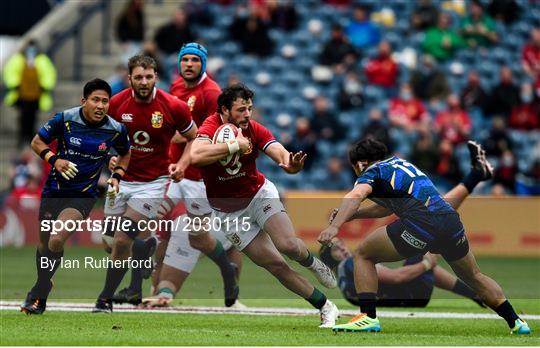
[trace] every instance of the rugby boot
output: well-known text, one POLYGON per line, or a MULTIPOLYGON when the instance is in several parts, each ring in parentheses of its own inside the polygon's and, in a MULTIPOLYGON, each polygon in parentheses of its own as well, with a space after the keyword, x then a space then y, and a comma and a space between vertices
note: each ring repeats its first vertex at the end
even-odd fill
POLYGON ((92 311, 92 313, 112 313, 113 311, 113 307, 112 300, 98 299, 95 304, 95 306, 92 311))
POLYGON ((312 265, 307 268, 312 271, 319 282, 320 283, 327 288, 334 288, 338 285, 334 274, 327 265, 326 265, 319 259, 314 257, 312 265))
POLYGON ((120 304, 127 303, 134 305, 139 305, 142 301, 142 293, 134 290, 128 287, 126 287, 113 295, 112 300, 113 304, 114 303, 120 304))
POLYGON ((339 311, 336 305, 334 304, 329 300, 327 300, 323 307, 320 310, 320 315, 321 323, 318 328, 331 328, 335 325, 336 321, 339 316, 339 311))
POLYGON ((520 319, 516 319, 515 324, 515 325, 511 330, 511 334, 529 334, 531 333, 531 329, 529 328, 527 323, 524 320, 520 319))
POLYGON ((379 320, 376 318, 374 319, 369 317, 364 313, 360 313, 352 318, 347 324, 336 325, 331 329, 335 332, 380 332, 381 328, 379 320))

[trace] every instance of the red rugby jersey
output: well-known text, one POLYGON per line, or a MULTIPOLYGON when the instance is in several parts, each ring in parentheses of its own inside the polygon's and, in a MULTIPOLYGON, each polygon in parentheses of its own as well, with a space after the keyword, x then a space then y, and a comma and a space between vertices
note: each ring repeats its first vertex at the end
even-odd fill
MULTIPOLYGON (((241 156, 236 166, 231 168, 227 168, 221 165, 218 161, 206 166, 200 167, 201 171, 206 187, 207 195, 211 206, 215 209, 220 211, 229 212, 237 211, 246 207, 264 183, 265 179, 264 175, 257 170, 256 165, 256 159, 258 156, 258 150, 265 151, 268 146, 276 141, 274 137, 269 130, 254 120, 250 120, 249 125, 247 130, 242 130, 243 135, 251 140, 254 150, 247 154, 241 156)), ((215 113, 206 119, 199 129, 198 134, 198 139, 212 139, 216 131, 224 122, 219 114, 215 113)))
MULTIPOLYGON (((219 85, 207 75, 205 74, 196 86, 191 88, 187 88, 184 81, 181 77, 177 78, 171 85, 171 94, 186 102, 191 112, 193 118, 197 126, 201 126, 205 119, 216 112, 217 106, 217 99, 221 92, 219 85)), ((181 144, 171 143, 169 154, 171 162, 177 162, 180 158, 185 147, 185 143, 181 144)), ((195 180, 201 180, 202 176, 198 167, 193 166, 189 166, 186 170, 184 175, 186 179, 195 180)))
POLYGON ((171 139, 177 130, 181 133, 185 133, 191 129, 194 124, 187 104, 170 94, 155 88, 150 103, 137 102, 130 87, 122 91, 111 98, 108 115, 127 126, 131 143, 131 159, 126 173, 123 178, 124 181, 149 182, 159 177, 168 175, 168 169, 169 161, 168 152, 171 139))

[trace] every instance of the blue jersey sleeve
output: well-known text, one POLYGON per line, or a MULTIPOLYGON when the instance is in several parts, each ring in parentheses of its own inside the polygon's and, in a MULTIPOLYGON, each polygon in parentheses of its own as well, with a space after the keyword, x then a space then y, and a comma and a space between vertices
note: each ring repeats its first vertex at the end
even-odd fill
POLYGON ((356 179, 355 185, 360 184, 367 184, 373 187, 375 180, 375 179, 380 178, 380 172, 378 167, 376 166, 371 166, 373 167, 368 168, 361 176, 356 179))
POLYGON ((39 129, 38 134, 41 139, 47 144, 51 143, 55 139, 61 136, 63 132, 63 113, 58 113, 53 117, 44 125, 39 129))
POLYGON ((127 154, 130 148, 130 143, 129 138, 128 131, 126 126, 122 124, 122 126, 120 134, 117 138, 113 146, 117 153, 122 156, 126 154, 127 154))

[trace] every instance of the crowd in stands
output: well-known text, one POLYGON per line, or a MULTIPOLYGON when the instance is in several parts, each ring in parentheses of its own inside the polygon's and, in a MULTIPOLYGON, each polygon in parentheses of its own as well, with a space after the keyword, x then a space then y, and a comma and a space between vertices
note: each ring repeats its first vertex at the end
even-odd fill
MULTIPOLYGON (((117 38, 126 48, 125 54, 141 49, 157 58, 160 67, 161 87, 167 90, 176 73, 176 55, 182 44, 195 40, 205 45, 209 52, 208 72, 223 86, 236 81, 244 82, 257 93, 254 103, 262 122, 290 149, 307 151, 308 157, 304 175, 285 176, 262 155, 260 169, 283 188, 346 190, 355 180, 346 158, 348 144, 364 136, 372 136, 385 142, 394 153, 409 159, 432 177, 437 186, 443 191, 453 186, 468 170, 467 140, 474 139, 482 143, 496 168, 494 181, 479 188, 478 194, 540 194, 540 4, 535 0, 472 0, 467 2, 450 0, 387 1, 311 0, 300 1, 250 0, 188 1, 173 14, 170 22, 157 29, 153 37, 147 37, 143 0, 132 0, 117 20, 117 38)), ((125 57, 121 57, 118 74, 111 78, 115 92, 126 86, 125 57)))

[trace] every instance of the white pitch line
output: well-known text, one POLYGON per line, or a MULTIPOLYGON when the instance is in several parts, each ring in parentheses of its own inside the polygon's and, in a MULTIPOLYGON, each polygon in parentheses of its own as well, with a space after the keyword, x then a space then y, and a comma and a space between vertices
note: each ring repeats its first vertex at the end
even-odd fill
MULTIPOLYGON (((114 311, 124 313, 158 313, 175 314, 182 313, 205 314, 228 314, 290 316, 318 315, 318 311, 310 309, 290 308, 274 308, 252 307, 244 309, 238 309, 221 307, 175 306, 160 308, 148 309, 135 307, 127 305, 114 305, 114 311)), ((378 310, 377 313, 380 317, 393 318, 427 318, 450 319, 501 319, 496 314, 486 313, 463 313, 441 312, 421 312, 399 311, 392 311, 378 310)), ((47 304, 47 311, 63 311, 90 312, 95 305, 86 303, 51 302, 47 304)), ((19 310, 21 303, 12 301, 0 301, 0 310, 19 310)), ((339 314, 352 316, 358 314, 358 310, 341 310, 339 314)), ((521 315, 522 318, 528 320, 540 320, 540 315, 521 315)))

